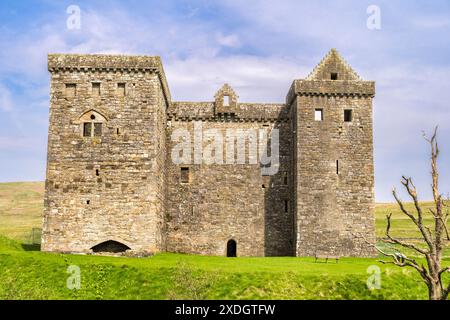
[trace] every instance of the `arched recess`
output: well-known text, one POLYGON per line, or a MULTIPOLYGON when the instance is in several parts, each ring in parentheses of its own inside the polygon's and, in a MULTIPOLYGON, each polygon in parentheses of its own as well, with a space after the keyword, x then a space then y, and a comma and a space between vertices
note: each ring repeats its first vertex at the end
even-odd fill
POLYGON ((81 114, 79 118, 82 119, 90 119, 90 116, 93 114, 101 119, 106 122, 109 121, 108 117, 104 111, 97 109, 90 109, 86 111, 85 111, 81 114))
POLYGON ((121 253, 131 249, 131 248, 124 244, 120 242, 112 240, 108 240, 98 244, 92 247, 91 250, 95 253, 103 253, 101 252, 110 253, 121 253))
POLYGON ((227 257, 237 257, 237 243, 234 239, 230 239, 227 243, 227 257))
POLYGON ((108 120, 106 116, 102 113, 98 111, 92 109, 85 112, 80 116, 79 121, 81 125, 81 132, 84 137, 98 137, 102 136, 105 125, 108 120))

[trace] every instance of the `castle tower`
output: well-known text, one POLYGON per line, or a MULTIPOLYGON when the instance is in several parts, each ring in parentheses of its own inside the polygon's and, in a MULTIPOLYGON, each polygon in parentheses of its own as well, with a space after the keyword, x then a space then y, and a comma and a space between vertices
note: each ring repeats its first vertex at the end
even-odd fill
POLYGON ((127 249, 148 253, 162 250, 164 246, 164 217, 166 196, 165 171, 165 144, 166 110, 171 98, 159 57, 136 57, 97 55, 48 55, 48 65, 51 76, 51 97, 45 204, 42 250, 57 252, 123 251, 127 249))
POLYGON ((318 254, 346 256, 372 256, 375 250, 367 243, 375 244, 374 221, 374 174, 373 151, 372 104, 375 91, 375 82, 362 80, 343 59, 336 50, 332 49, 321 62, 305 80, 295 80, 287 97, 287 102, 290 106, 293 129, 294 187, 296 226, 296 248, 298 256, 312 256, 318 254))

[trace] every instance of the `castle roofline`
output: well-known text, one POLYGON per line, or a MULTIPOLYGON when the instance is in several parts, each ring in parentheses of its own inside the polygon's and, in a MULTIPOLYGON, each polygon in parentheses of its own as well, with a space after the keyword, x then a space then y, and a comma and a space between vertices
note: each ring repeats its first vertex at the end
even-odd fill
POLYGON ((353 69, 335 48, 332 48, 321 61, 305 79, 300 79, 294 80, 287 95, 286 100, 287 105, 290 105, 295 97, 299 95, 335 96, 336 96, 375 97, 375 81, 364 81, 353 69))
POLYGON ((295 97, 299 95, 332 96, 338 97, 342 96, 363 97, 368 97, 373 98, 375 95, 375 81, 358 81, 336 80, 307 80, 301 79, 299 80, 294 80, 286 97, 286 104, 290 105, 295 97))
POLYGON ((161 59, 159 56, 140 56, 97 54, 48 54, 48 70, 52 73, 60 71, 102 71, 113 72, 117 71, 140 72, 155 72, 159 77, 167 106, 169 106, 171 102, 171 97, 169 88, 163 67, 161 59))
POLYGON ((358 74, 342 56, 335 48, 332 48, 325 56, 320 62, 307 77, 306 80, 318 80, 322 79, 323 73, 334 72, 340 71, 341 75, 345 73, 345 79, 348 80, 361 81, 363 80, 358 74))

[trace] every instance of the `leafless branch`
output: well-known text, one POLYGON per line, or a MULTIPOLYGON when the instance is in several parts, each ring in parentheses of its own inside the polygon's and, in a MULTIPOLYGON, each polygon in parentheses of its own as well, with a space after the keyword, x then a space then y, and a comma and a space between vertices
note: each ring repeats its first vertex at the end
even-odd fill
POLYGON ((392 214, 391 212, 388 216, 387 214, 387 220, 386 235, 388 239, 389 240, 384 240, 384 242, 393 244, 397 244, 407 248, 412 249, 424 255, 426 255, 428 252, 422 249, 411 243, 408 243, 399 239, 395 238, 392 237, 390 233, 391 225, 391 220, 392 214))
POLYGON ((427 285, 429 293, 429 298, 433 300, 443 300, 447 299, 450 293, 450 284, 444 288, 442 276, 445 273, 450 271, 450 267, 441 268, 442 262, 442 256, 445 245, 444 235, 446 236, 446 240, 450 240, 449 232, 447 224, 449 214, 448 210, 444 215, 443 208, 450 208, 449 204, 444 201, 442 196, 439 192, 439 178, 437 160, 440 151, 437 141, 437 126, 430 139, 424 134, 425 140, 429 143, 431 151, 431 171, 432 183, 431 185, 435 207, 428 210, 434 219, 434 229, 424 224, 424 213, 420 204, 416 187, 411 178, 407 178, 403 176, 401 182, 413 202, 416 213, 414 214, 408 211, 398 196, 394 188, 393 195, 402 212, 416 225, 428 247, 427 251, 414 244, 395 238, 390 235, 392 213, 387 216, 387 225, 386 232, 387 238, 386 243, 397 244, 405 248, 412 249, 423 255, 427 263, 427 267, 423 264, 419 265, 414 259, 411 259, 400 253, 387 253, 377 248, 383 255, 392 258, 391 262, 381 261, 383 263, 388 263, 403 267, 408 266, 416 269, 424 280, 427 285))

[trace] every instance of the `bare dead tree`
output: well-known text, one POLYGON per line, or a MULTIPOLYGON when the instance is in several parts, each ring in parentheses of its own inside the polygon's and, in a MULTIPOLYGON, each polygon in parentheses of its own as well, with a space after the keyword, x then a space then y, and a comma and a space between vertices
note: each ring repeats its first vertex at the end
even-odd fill
POLYGON ((413 222, 420 232, 422 238, 419 244, 411 243, 395 237, 391 236, 391 219, 392 213, 387 216, 386 238, 382 241, 389 244, 399 245, 405 248, 411 249, 423 256, 426 261, 426 265, 401 253, 387 253, 377 248, 379 252, 388 257, 392 258, 392 261, 380 261, 383 263, 389 263, 401 267, 412 267, 418 272, 428 288, 430 300, 444 300, 448 299, 450 291, 450 283, 445 287, 442 277, 444 273, 450 272, 450 266, 442 267, 442 255, 446 245, 446 241, 450 240, 447 224, 449 215, 448 206, 449 200, 445 201, 439 190, 438 178, 439 178, 437 163, 439 152, 437 137, 437 126, 431 139, 424 137, 431 147, 431 161, 432 189, 434 201, 433 208, 428 211, 434 221, 434 227, 430 227, 424 224, 424 217, 426 213, 419 202, 416 188, 411 178, 402 177, 402 184, 411 198, 414 204, 414 209, 410 211, 406 209, 396 190, 393 190, 393 195, 400 208, 401 212, 405 215, 413 222))

